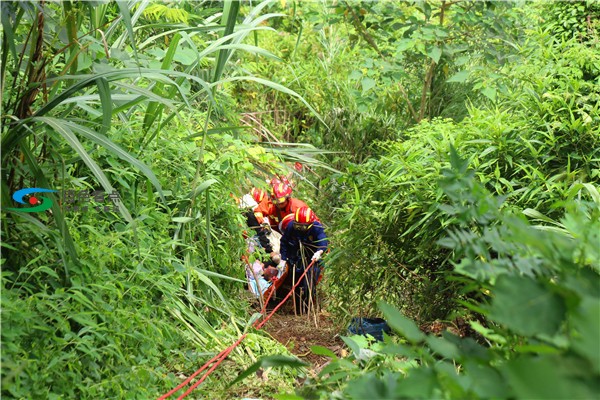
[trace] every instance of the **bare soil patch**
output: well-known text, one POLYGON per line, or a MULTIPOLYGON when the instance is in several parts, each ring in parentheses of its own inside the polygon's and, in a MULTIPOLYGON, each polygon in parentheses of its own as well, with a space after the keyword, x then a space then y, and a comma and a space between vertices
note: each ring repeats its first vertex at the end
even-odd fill
POLYGON ((287 312, 278 312, 269 320, 263 329, 267 332, 275 339, 286 346, 292 353, 302 360, 311 364, 314 369, 318 369, 329 361, 328 357, 317 355, 310 350, 311 346, 317 345, 325 347, 329 349, 339 356, 343 355, 343 342, 339 336, 340 332, 333 324, 328 314, 324 310, 315 315, 296 315, 288 310, 284 310, 287 312))

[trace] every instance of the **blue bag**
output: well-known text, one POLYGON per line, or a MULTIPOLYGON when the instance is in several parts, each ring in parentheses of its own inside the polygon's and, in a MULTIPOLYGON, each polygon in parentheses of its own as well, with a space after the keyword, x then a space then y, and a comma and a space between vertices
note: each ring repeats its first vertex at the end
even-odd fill
POLYGON ((370 318, 354 317, 351 323, 348 328, 348 332, 352 334, 363 335, 365 336, 369 334, 379 341, 383 341, 383 332, 390 333, 391 329, 385 320, 381 318, 370 318))

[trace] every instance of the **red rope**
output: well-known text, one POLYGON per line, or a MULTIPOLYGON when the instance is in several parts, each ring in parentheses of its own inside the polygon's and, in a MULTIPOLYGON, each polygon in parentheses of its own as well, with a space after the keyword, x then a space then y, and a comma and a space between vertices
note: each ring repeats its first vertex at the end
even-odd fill
POLYGON ((269 302, 274 291, 276 290, 275 285, 278 278, 274 277, 272 280, 272 284, 269 289, 270 289, 266 301, 263 302, 263 306, 261 312, 261 314, 265 314, 268 303, 269 302))
POLYGON ((245 333, 233 344, 219 354, 222 354, 218 361, 214 365, 195 383, 182 395, 177 400, 181 400, 189 394, 207 378, 229 354, 235 347, 240 344, 243 339, 248 335, 245 333))
MULTIPOLYGON (((204 381, 231 352, 236 347, 240 344, 247 335, 245 332, 237 341, 222 351, 207 362, 183 382, 169 392, 158 398, 158 400, 163 400, 169 397, 186 385, 195 377, 207 368, 211 363, 216 362, 213 366, 195 383, 182 395, 177 400, 181 400, 187 396, 192 391, 204 381)), ((258 320, 253 323, 253 327, 260 330, 266 323, 293 293, 316 260, 313 260, 306 269, 284 299, 280 302, 262 322, 258 323, 258 320)))

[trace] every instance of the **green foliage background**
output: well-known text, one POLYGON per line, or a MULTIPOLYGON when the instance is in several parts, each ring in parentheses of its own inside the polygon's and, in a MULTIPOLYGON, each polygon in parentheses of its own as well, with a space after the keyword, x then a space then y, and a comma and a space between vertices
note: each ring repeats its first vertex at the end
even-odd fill
POLYGON ((8 398, 155 398, 168 391, 247 329, 251 312, 241 262, 244 222, 233 200, 276 174, 291 174, 297 196, 308 202, 325 223, 332 243, 323 284, 324 304, 342 330, 353 316, 384 316, 396 334, 377 344, 359 336, 343 337, 351 356, 342 359, 323 347, 313 351, 333 359, 317 376, 300 369, 272 369, 268 383, 248 378, 228 386, 247 366, 246 378, 260 365, 286 365, 284 360, 260 357, 288 351, 263 333, 253 332, 206 384, 197 389, 197 396, 287 398, 592 398, 599 393, 600 215, 600 98, 599 7, 597 2, 357 2, 225 2, 80 2, 76 3, 2 2, 2 396, 8 398), (11 194, 23 187, 120 193, 119 212, 65 212, 59 195, 51 195, 55 206, 43 213, 14 212, 11 194), (434 321, 468 326, 468 337, 426 335, 419 329, 434 321), (295 161, 303 164, 302 172, 290 168, 295 161), (297 376, 309 378, 298 387, 297 376))

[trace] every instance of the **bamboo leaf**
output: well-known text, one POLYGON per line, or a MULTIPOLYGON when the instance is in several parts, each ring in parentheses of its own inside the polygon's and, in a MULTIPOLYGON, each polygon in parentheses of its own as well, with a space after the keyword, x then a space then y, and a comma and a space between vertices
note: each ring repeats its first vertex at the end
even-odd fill
MULTIPOLYGON (((161 65, 161 69, 167 70, 170 68, 179 43, 181 36, 180 34, 176 34, 171 41, 170 45, 161 65)), ((158 110, 159 106, 158 102, 150 102, 147 107, 146 112, 144 117, 144 121, 143 125, 145 130, 149 129, 156 119, 161 110, 158 110)), ((153 87, 152 92, 158 95, 160 95, 164 86, 161 82, 157 82, 153 87)))
POLYGON ((199 268, 196 268, 196 270, 207 276, 217 277, 216 278, 229 280, 242 283, 247 283, 247 281, 236 278, 211 271, 199 268))
MULTIPOLYGON (((76 151, 84 162, 92 172, 106 191, 110 193, 114 192, 115 190, 102 170, 94 160, 89 155, 68 125, 65 124, 64 121, 49 117, 38 117, 37 120, 50 126, 65 139, 70 146, 76 151)), ((122 216, 129 222, 133 222, 131 215, 122 202, 118 202, 117 205, 122 216)))
POLYGON ((198 33, 200 32, 217 30, 220 27, 216 25, 212 26, 186 27, 182 25, 164 24, 154 24, 150 25, 144 25, 136 27, 134 30, 138 29, 142 30, 150 28, 151 29, 161 29, 167 27, 178 27, 174 29, 163 31, 155 35, 149 37, 138 46, 139 50, 143 49, 150 44, 154 44, 157 40, 164 37, 170 37, 176 34, 180 34, 186 32, 198 33))
MULTIPOLYGON (((0 2, 1 12, 0 16, 3 30, 3 34, 8 45, 9 49, 8 49, 12 55, 14 60, 18 59, 15 43, 14 30, 10 20, 10 14, 14 11, 10 9, 12 4, 9 2, 0 2)), ((8 52, 3 52, 2 57, 2 70, 6 69, 6 63, 8 52)), ((4 77, 4 74, 1 75, 4 77)))
MULTIPOLYGON (((118 5, 121 16, 125 25, 129 38, 130 38, 131 46, 134 52, 134 56, 139 65, 139 59, 137 51, 135 39, 135 35, 133 31, 133 26, 128 4, 129 2, 121 0, 116 0, 117 5, 118 5)), ((139 11, 145 7, 140 7, 139 11)))
POLYGON ((528 208, 524 210, 523 209, 523 214, 531 218, 543 221, 557 226, 562 227, 562 224, 533 209, 528 208))
POLYGON ((183 224, 184 223, 190 222, 195 220, 195 218, 187 217, 175 217, 171 219, 173 220, 171 221, 183 224))
POLYGON ((156 176, 149 167, 131 155, 126 151, 103 135, 97 133, 90 129, 72 122, 64 122, 62 123, 74 131, 79 133, 88 139, 102 146, 122 159, 128 162, 139 169, 150 181, 157 190, 158 193, 163 202, 166 203, 162 189, 162 187, 156 176))
MULTIPOLYGON (((231 1, 224 1, 223 13, 221 21, 225 21, 225 29, 223 35, 225 37, 229 35, 233 32, 236 22, 237 16, 239 11, 240 3, 236 0, 231 1)), ((217 58, 213 80, 214 83, 220 79, 220 78, 230 53, 227 49, 221 49, 217 58)))
POLYGON ((203 182, 189 194, 188 193, 187 199, 192 200, 207 189, 209 187, 214 184, 218 182, 216 179, 211 178, 203 182))
POLYGON ((214 83, 210 85, 214 87, 220 84, 225 82, 240 81, 251 81, 259 83, 265 86, 270 87, 281 92, 295 97, 301 101, 317 118, 325 127, 326 129, 330 129, 328 126, 320 115, 304 98, 294 91, 284 86, 268 80, 261 78, 254 77, 250 76, 243 76, 239 77, 233 77, 222 80, 214 83))
POLYGON ((226 49, 241 50, 245 51, 249 53, 261 55, 267 58, 272 59, 276 61, 283 61, 281 58, 268 51, 256 46, 244 44, 227 44, 219 47, 222 49, 226 49))
POLYGON ((96 81, 98 89, 99 96, 101 101, 102 109, 102 128, 99 134, 105 134, 110 129, 112 117, 112 106, 111 93, 108 81, 104 78, 98 78, 96 81))
MULTIPOLYGON (((58 245, 58 249, 65 249, 66 253, 75 264, 76 266, 80 266, 80 263, 75 245, 65 220, 63 212, 58 202, 59 201, 54 201, 52 207, 52 214, 60 233, 60 237, 63 241, 63 245, 58 245)), ((40 168, 35 157, 26 145, 21 145, 20 147, 25 157, 26 161, 36 180, 43 186, 49 188, 51 186, 40 168)), ((70 269, 67 261, 67 257, 63 257, 62 261, 65 273, 65 277, 68 285, 70 285, 70 269)), ((53 197, 52 193, 47 196, 53 197)))
POLYGON ((583 185, 586 189, 595 203, 599 206, 600 206, 600 194, 597 188, 593 185, 589 183, 584 183, 583 185))
POLYGON ((230 310, 230 304, 221 291, 214 283, 214 282, 198 269, 194 268, 197 273, 197 275, 201 281, 205 283, 218 297, 221 301, 224 306, 229 310, 230 310))
MULTIPOLYGON (((251 127, 249 126, 226 126, 228 127, 223 127, 213 128, 206 130, 206 135, 209 135, 221 133, 225 132, 234 131, 241 129, 251 129, 251 127)), ((204 131, 200 133, 195 134, 185 137, 187 140, 202 136, 204 136, 205 135, 204 131)))

